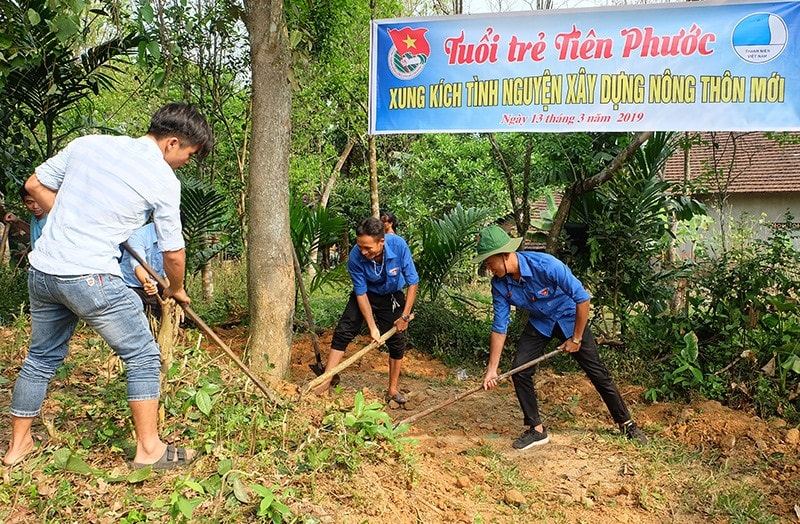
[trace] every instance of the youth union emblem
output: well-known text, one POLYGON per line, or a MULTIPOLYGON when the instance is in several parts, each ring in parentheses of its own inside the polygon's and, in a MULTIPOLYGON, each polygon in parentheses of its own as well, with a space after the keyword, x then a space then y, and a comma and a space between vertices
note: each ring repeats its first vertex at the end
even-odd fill
POLYGON ((412 79, 421 73, 430 55, 430 46, 425 37, 428 28, 412 28, 408 26, 400 29, 388 29, 387 32, 392 41, 393 45, 388 54, 388 66, 393 75, 399 79, 404 80, 412 79))

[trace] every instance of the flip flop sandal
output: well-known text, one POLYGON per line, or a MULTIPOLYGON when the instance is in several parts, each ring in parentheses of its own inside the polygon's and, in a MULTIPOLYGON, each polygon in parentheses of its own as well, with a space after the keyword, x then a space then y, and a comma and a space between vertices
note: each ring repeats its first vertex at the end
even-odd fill
POLYGON ((167 470, 188 465, 194 460, 195 456, 190 459, 187 459, 186 449, 182 447, 177 447, 171 444, 168 444, 165 452, 159 460, 152 464, 136 463, 137 462, 132 463, 133 469, 140 469, 149 466, 151 466, 153 470, 167 470))
POLYGON ((37 434, 32 434, 33 446, 30 450, 23 455, 19 457, 11 463, 6 463, 4 460, 0 460, 0 464, 4 467, 12 467, 22 463, 32 456, 36 452, 41 449, 45 442, 44 436, 37 434))

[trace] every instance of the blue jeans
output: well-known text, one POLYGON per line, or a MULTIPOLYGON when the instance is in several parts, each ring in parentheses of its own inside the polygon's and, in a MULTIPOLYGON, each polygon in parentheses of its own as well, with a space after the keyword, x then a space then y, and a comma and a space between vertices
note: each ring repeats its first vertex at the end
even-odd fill
POLYGON ((28 282, 31 307, 31 340, 29 350, 15 384, 12 400, 11 414, 18 417, 35 417, 40 413, 49 381, 67 356, 69 341, 80 318, 99 334, 125 363, 127 378, 127 401, 158 400, 160 393, 160 350, 151 333, 139 299, 133 291, 126 287, 120 277, 107 274, 98 274, 75 276, 57 276, 44 273, 30 268, 28 282))

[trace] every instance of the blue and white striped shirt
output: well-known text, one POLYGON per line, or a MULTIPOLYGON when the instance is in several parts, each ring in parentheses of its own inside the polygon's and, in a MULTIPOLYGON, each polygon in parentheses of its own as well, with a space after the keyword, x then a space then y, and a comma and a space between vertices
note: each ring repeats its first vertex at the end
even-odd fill
POLYGON ((180 218, 180 183, 154 140, 148 137, 134 138, 120 136, 90 135, 75 139, 63 150, 37 167, 35 174, 41 184, 57 192, 54 205, 48 215, 47 225, 28 258, 32 266, 43 273, 64 276, 103 273, 121 276, 119 261, 119 245, 130 237, 131 233, 153 216, 158 237, 158 244, 162 251, 177 251, 184 247, 180 218))

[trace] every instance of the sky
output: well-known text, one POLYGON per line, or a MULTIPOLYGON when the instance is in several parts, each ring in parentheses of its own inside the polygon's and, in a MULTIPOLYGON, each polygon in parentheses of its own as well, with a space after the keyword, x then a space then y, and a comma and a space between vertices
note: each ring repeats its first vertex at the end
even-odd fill
MULTIPOLYGON (((522 11, 532 10, 531 5, 535 6, 537 0, 463 0, 463 8, 464 14, 495 13, 499 12, 522 11)), ((578 8, 587 8, 601 6, 633 4, 650 3, 663 3, 666 1, 683 1, 681 0, 663 0, 657 1, 627 0, 553 0, 553 9, 578 8)))

